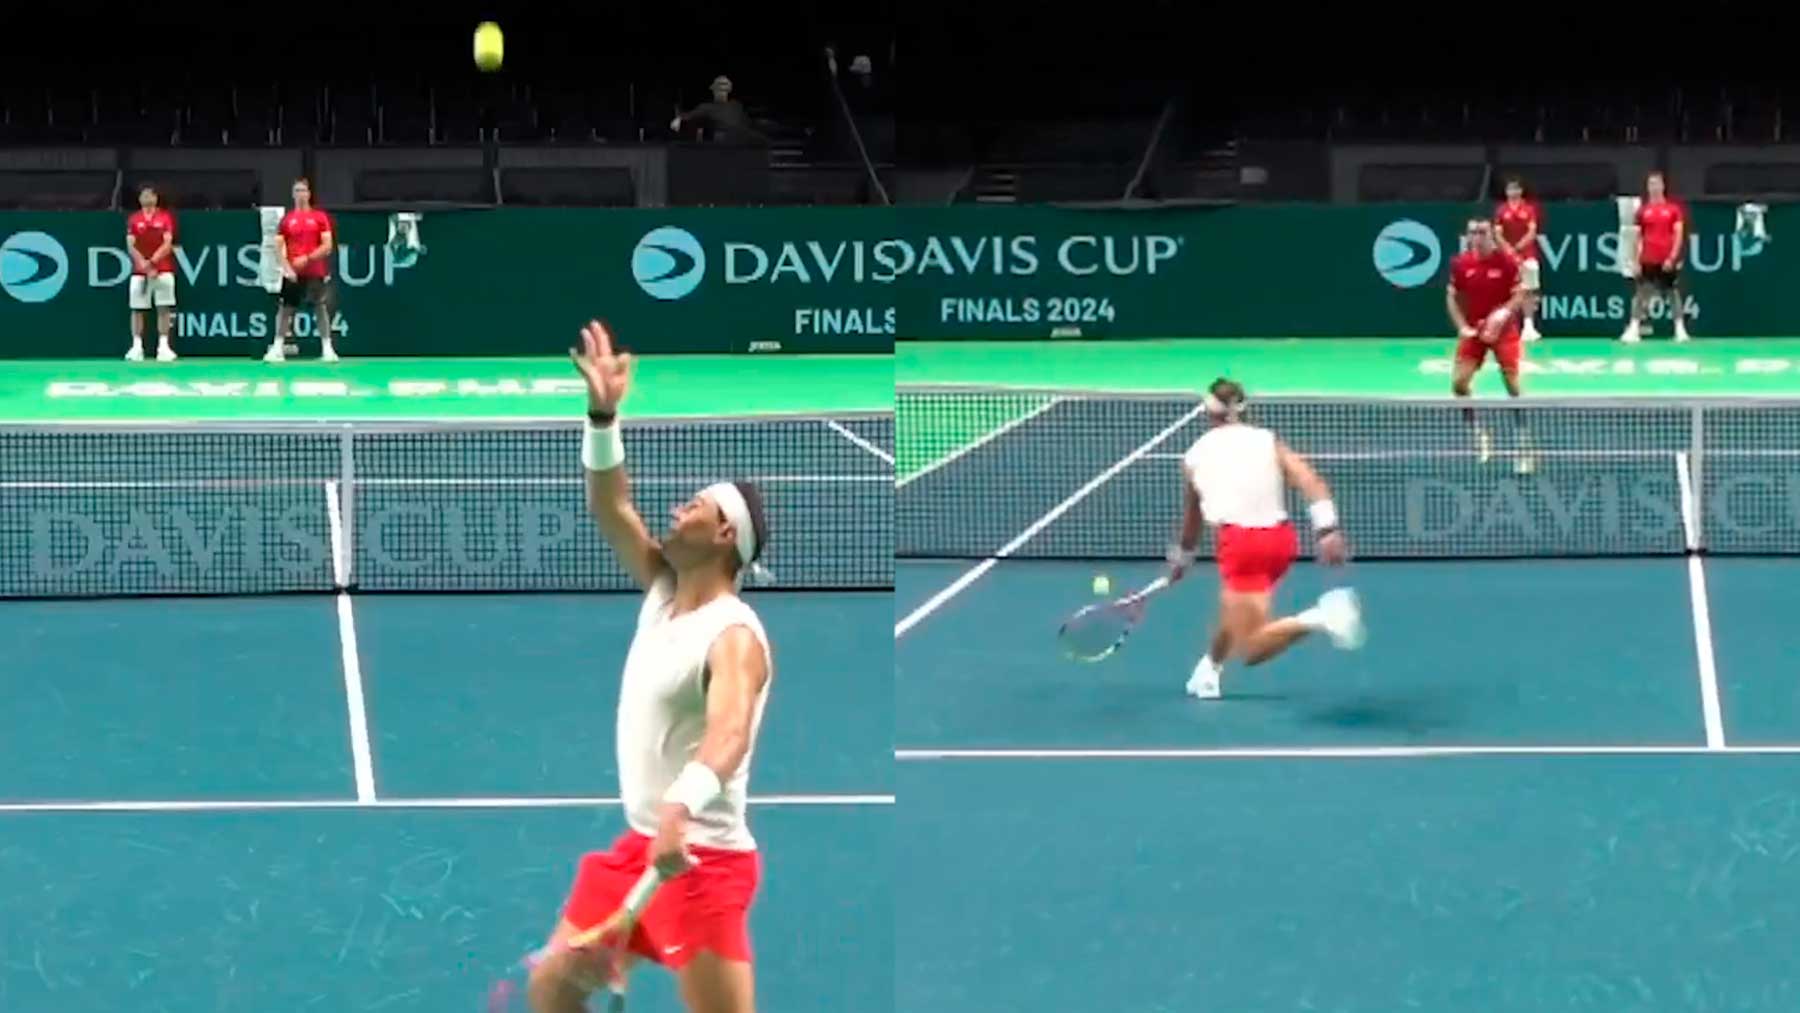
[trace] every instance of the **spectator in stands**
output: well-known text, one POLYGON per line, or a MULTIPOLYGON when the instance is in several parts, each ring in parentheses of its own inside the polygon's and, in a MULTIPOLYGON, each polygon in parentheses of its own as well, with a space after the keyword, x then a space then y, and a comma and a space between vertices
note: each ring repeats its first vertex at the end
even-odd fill
POLYGON ((286 342, 291 338, 293 320, 302 301, 312 303, 317 334, 321 340, 321 361, 337 362, 332 333, 336 304, 335 282, 331 269, 331 257, 335 250, 335 229, 329 214, 313 206, 309 180, 303 177, 292 184, 294 207, 280 221, 276 242, 283 279, 279 295, 276 331, 273 341, 263 360, 267 362, 284 362, 286 342))
POLYGON ((158 348, 157 361, 170 362, 176 359, 171 343, 173 309, 176 303, 173 246, 176 234, 175 221, 170 211, 160 206, 160 194, 154 186, 147 184, 139 188, 140 209, 128 215, 126 244, 133 266, 128 289, 128 301, 131 312, 131 346, 125 357, 127 361, 142 361, 144 357, 143 338, 144 316, 154 305, 157 311, 158 348))
POLYGON ((694 122, 710 129, 712 139, 717 143, 744 144, 768 144, 768 139, 754 124, 742 103, 731 98, 732 82, 724 75, 718 75, 711 84, 712 100, 684 113, 677 109, 677 114, 670 124, 671 130, 679 133, 685 123, 694 122))

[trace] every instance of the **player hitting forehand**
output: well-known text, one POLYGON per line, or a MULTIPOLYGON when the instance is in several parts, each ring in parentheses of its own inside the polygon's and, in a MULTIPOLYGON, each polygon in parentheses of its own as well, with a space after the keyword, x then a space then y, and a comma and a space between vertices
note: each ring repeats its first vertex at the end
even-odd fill
MULTIPOLYGON (((624 664, 616 724, 617 763, 627 827, 607 851, 584 855, 551 942, 554 946, 608 921, 612 942, 674 971, 685 1007, 696 1013, 752 1013, 754 990, 748 916, 760 876, 759 851, 747 823, 748 772, 772 677, 772 651, 758 615, 736 594, 744 572, 753 569, 769 534, 759 491, 748 483, 720 482, 701 490, 672 511, 672 524, 659 540, 650 534, 631 499, 617 412, 631 382, 631 357, 614 352, 608 331, 598 322, 588 324, 572 357, 587 386, 589 411, 581 448, 587 500, 601 533, 625 568, 646 591, 624 664), (668 877, 634 924, 619 924, 620 907, 648 865, 668 877)), ((533 970, 527 994, 536 1013, 584 1013, 586 995, 604 983, 621 992, 624 967, 612 966, 599 947, 557 949, 533 970)))
POLYGON ((1254 667, 1271 659, 1311 633, 1324 630, 1341 649, 1361 646, 1363 627, 1357 595, 1346 587, 1323 593, 1317 605, 1294 616, 1271 620, 1273 594, 1297 554, 1297 536, 1284 506, 1289 483, 1305 494, 1322 561, 1339 566, 1347 560, 1347 549, 1329 487, 1302 456, 1290 449, 1270 430, 1244 421, 1246 398, 1241 384, 1221 378, 1210 386, 1205 404, 1213 427, 1194 442, 1182 459, 1184 513, 1177 542, 1169 548, 1170 579, 1178 581, 1193 561, 1203 521, 1216 527, 1216 554, 1222 582, 1219 625, 1187 685, 1187 692, 1203 699, 1219 697, 1223 665, 1235 655, 1254 667))

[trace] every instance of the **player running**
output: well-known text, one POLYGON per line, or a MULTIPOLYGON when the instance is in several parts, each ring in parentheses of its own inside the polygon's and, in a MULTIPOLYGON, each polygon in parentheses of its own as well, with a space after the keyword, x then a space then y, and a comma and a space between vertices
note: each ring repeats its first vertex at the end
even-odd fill
POLYGON ((1646 179, 1645 200, 1637 210, 1636 221, 1639 232, 1638 268, 1630 320, 1620 340, 1629 343, 1638 341, 1650 298, 1659 293, 1671 299, 1675 342, 1687 342, 1689 338, 1685 324, 1685 302, 1680 274, 1686 238, 1685 212, 1681 204, 1666 197, 1666 178, 1658 171, 1652 171, 1646 179))
POLYGON ((1275 657, 1312 632, 1325 631, 1339 648, 1358 648, 1365 636, 1356 592, 1344 587, 1324 592, 1316 605, 1294 616, 1270 620, 1274 591, 1298 553, 1297 535, 1285 509, 1285 490, 1290 483, 1306 497, 1321 559, 1332 566, 1343 564, 1348 552, 1328 486, 1299 453, 1292 451, 1271 431, 1242 421, 1247 399, 1241 384, 1222 378, 1212 383, 1205 402, 1212 425, 1182 456, 1184 512, 1178 539, 1169 552, 1170 580, 1179 580, 1192 564, 1203 521, 1216 527, 1217 560, 1222 581, 1218 627, 1186 686, 1187 692, 1202 699, 1218 698, 1224 664, 1235 655, 1254 667, 1275 657))
POLYGON ((159 193, 152 185, 143 185, 139 191, 140 209, 128 216, 126 246, 133 265, 128 287, 128 304, 131 311, 131 344, 125 357, 126 361, 142 361, 144 357, 143 336, 145 314, 155 306, 158 336, 157 361, 170 362, 177 359, 171 343, 172 318, 176 300, 173 248, 176 235, 175 221, 171 212, 159 206, 159 193))
MULTIPOLYGON (((697 1013, 748 1013, 755 1008, 748 912, 760 878, 760 857, 746 818, 749 768, 772 677, 772 654, 757 613, 736 594, 745 570, 754 569, 768 534, 760 492, 748 483, 712 484, 673 510, 673 524, 659 541, 650 534, 631 500, 616 412, 630 382, 631 356, 614 353, 607 329, 592 322, 582 332, 583 348, 571 353, 589 392, 589 414, 582 447, 589 507, 616 556, 647 592, 624 665, 616 726, 619 783, 628 826, 607 851, 584 855, 551 942, 558 943, 613 916, 648 864, 669 876, 635 924, 616 926, 634 958, 647 958, 674 971, 685 1007, 697 1013)), ((598 950, 559 950, 533 970, 527 994, 536 1013, 584 1013, 586 996, 604 981, 622 991, 625 967, 605 967, 598 950)))
MULTIPOLYGON (((1466 249, 1452 259, 1445 303, 1451 323, 1459 335, 1452 378, 1452 392, 1458 399, 1471 397, 1471 381, 1491 350, 1497 360, 1509 398, 1521 397, 1519 375, 1522 347, 1519 311, 1528 298, 1520 274, 1520 262, 1497 243, 1492 222, 1478 218, 1467 222, 1466 249)), ((1464 408, 1464 417, 1474 429, 1479 461, 1486 463, 1493 455, 1492 434, 1478 422, 1473 408, 1464 408)), ((1528 473, 1535 468, 1528 433, 1515 414, 1513 420, 1520 452, 1516 462, 1519 473, 1528 473)))
POLYGON ((1541 297, 1538 243, 1543 221, 1542 207, 1535 201, 1525 199, 1523 180, 1515 175, 1507 178, 1504 187, 1505 197, 1494 213, 1499 243, 1520 262, 1521 282, 1528 297, 1521 311, 1523 318, 1522 337, 1525 342, 1535 342, 1541 337, 1534 323, 1541 297))

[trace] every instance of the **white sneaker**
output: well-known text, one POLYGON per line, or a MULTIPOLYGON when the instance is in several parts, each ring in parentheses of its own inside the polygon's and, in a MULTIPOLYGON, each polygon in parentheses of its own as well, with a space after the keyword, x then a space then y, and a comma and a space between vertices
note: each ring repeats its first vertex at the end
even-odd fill
POLYGON ((1339 588, 1328 591, 1321 596, 1318 607, 1322 616, 1324 627, 1336 646, 1343 649, 1356 649, 1363 645, 1366 633, 1362 619, 1359 598, 1353 589, 1339 588))
POLYGON ((285 355, 281 343, 277 342, 270 347, 263 357, 263 361, 269 363, 280 363, 285 361, 285 355))
POLYGON ((1625 343, 1634 343, 1640 341, 1640 335, 1638 325, 1631 323, 1627 327, 1621 336, 1620 340, 1625 343))
POLYGON ((1674 341, 1678 343, 1690 341, 1690 338, 1685 327, 1685 321, 1681 318, 1677 318, 1674 324, 1674 341))
POLYGON ((144 351, 141 345, 134 343, 129 349, 125 356, 125 361, 134 362, 143 361, 144 357, 144 351))
POLYGON ((165 344, 159 346, 156 357, 157 361, 162 362, 174 362, 178 358, 170 346, 165 344))
POLYGON ((1523 341, 1528 342, 1535 342, 1540 340, 1541 335, 1536 329, 1534 320, 1528 319, 1523 327, 1522 336, 1523 341))
POLYGON ((1478 462, 1484 464, 1491 460, 1493 452, 1492 437, 1485 427, 1478 426, 1476 430, 1476 447, 1478 462))
POLYGON ((1201 699, 1217 699, 1220 695, 1220 685, 1221 669, 1215 664, 1210 664, 1207 658, 1203 657, 1197 664, 1186 686, 1186 693, 1201 699))
POLYGON ((321 362, 334 363, 339 361, 339 357, 333 348, 329 345, 325 345, 322 350, 321 357, 321 362))
POLYGON ((1199 699, 1218 699, 1221 694, 1219 681, 1216 673, 1203 673, 1197 671, 1189 680, 1186 687, 1187 693, 1199 699))

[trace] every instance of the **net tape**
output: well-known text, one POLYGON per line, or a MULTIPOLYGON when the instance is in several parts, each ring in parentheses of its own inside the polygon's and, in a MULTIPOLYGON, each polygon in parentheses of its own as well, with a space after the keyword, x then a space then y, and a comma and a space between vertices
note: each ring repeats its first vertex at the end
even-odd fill
MULTIPOLYGON (((550 423, 107 426, 14 426, 0 430, 0 597, 75 597, 136 594, 235 594, 338 590, 435 591, 629 590, 633 582, 604 543, 586 508, 578 421, 550 423)), ((764 491, 771 535, 762 561, 775 575, 777 589, 885 589, 893 587, 893 416, 871 414, 768 418, 632 421, 622 424, 634 500, 653 533, 665 530, 671 507, 719 479, 749 479, 764 491)))
MULTIPOLYGON (((1800 554, 1800 402, 1760 401, 1685 403, 1528 398, 1521 401, 1389 400, 1267 397, 1253 400, 1249 421, 1272 428, 1329 481, 1354 552, 1363 559, 1444 559, 1679 555, 1693 551, 1766 555, 1800 554), (1483 461, 1463 409, 1472 405, 1492 440, 1492 458, 1483 461)), ((896 504, 898 556, 925 558, 1162 559, 1181 515, 1179 457, 1210 425, 1196 395, 1115 395, 1043 391, 900 388, 896 404, 899 446, 896 504)), ((1304 501, 1290 489, 1289 515, 1304 519, 1304 501)), ((1314 548, 1302 519, 1303 551, 1314 548)))

